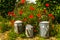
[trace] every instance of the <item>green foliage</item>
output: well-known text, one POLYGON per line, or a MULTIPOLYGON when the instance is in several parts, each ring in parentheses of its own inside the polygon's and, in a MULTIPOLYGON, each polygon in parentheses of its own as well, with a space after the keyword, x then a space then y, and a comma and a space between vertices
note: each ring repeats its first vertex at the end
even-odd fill
POLYGON ((54 24, 54 26, 50 26, 50 30, 49 33, 50 31, 50 36, 53 36, 60 37, 60 25, 58 24, 54 24))
POLYGON ((0 0, 0 8, 1 16, 6 17, 8 12, 11 11, 15 10, 14 9, 16 0, 0 0))
POLYGON ((11 29, 11 27, 10 27, 6 24, 3 22, 3 24, 0 24, 1 28, 2 29, 0 29, 2 33, 11 29))
POLYGON ((12 30, 10 31, 8 36, 9 36, 8 40, 15 40, 16 38, 17 36, 18 38, 18 34, 17 34, 13 31, 12 30))
POLYGON ((25 32, 24 32, 20 34, 19 33, 19 37, 23 38, 26 37, 25 32))
POLYGON ((42 15, 41 20, 44 21, 48 21, 48 16, 46 15, 42 15))
POLYGON ((60 38, 60 24, 55 25, 58 27, 56 27, 57 31, 56 29, 57 33, 56 37, 59 38, 60 38))
POLYGON ((56 19, 59 24, 60 22, 60 9, 58 10, 56 10, 56 19))
POLYGON ((1 16, 0 17, 0 32, 4 32, 10 30, 12 28, 7 24, 9 24, 7 19, 6 19, 1 16))
POLYGON ((20 34, 15 33, 13 28, 12 28, 8 35, 10 37, 7 39, 11 40, 15 40, 18 36, 19 37, 23 38, 26 37, 25 32, 24 32, 20 34))

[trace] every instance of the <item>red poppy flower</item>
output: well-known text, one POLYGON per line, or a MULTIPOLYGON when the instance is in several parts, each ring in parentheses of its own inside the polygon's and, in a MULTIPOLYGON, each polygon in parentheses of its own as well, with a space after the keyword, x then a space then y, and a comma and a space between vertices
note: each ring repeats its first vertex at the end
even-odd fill
POLYGON ((48 14, 49 17, 54 16, 52 14, 48 14))
POLYGON ((12 16, 15 17, 16 16, 13 12, 12 16))
POLYGON ((11 12, 8 12, 8 16, 12 15, 11 14, 11 12))
POLYGON ((47 15, 53 19, 55 19, 55 17, 51 14, 49 14, 47 15))
POLYGON ((29 18, 33 18, 35 17, 31 14, 30 16, 29 14, 29 18))
POLYGON ((12 11, 11 14, 14 18, 16 15, 15 16, 14 11, 12 11))
POLYGON ((49 3, 46 3, 45 6, 48 7, 50 6, 49 3))
POLYGON ((24 4, 26 0, 21 0, 21 4, 24 4))
POLYGON ((32 6, 30 6, 30 10, 34 10, 36 9, 32 6))
POLYGON ((52 17, 53 21, 55 18, 53 15, 52 17))
POLYGON ((41 17, 41 14, 39 13, 38 12, 37 17, 41 17))
POLYGON ((21 9, 19 14, 22 15, 23 11, 21 9))
POLYGON ((12 14, 14 14, 13 10, 12 12, 8 12, 8 16, 12 16, 12 14))
POLYGON ((11 14, 14 14, 14 11, 12 11, 11 14))

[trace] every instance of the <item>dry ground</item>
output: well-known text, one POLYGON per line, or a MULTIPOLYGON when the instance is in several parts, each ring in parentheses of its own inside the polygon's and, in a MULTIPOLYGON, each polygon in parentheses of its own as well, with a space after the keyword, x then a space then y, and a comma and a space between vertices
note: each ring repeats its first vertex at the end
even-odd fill
MULTIPOLYGON (((50 37, 49 39, 46 39, 35 36, 36 37, 30 38, 25 38, 17 37, 16 40, 58 40, 54 37, 50 37)), ((9 40, 8 37, 9 37, 8 34, 10 31, 7 31, 3 33, 0 33, 0 40, 9 40)))

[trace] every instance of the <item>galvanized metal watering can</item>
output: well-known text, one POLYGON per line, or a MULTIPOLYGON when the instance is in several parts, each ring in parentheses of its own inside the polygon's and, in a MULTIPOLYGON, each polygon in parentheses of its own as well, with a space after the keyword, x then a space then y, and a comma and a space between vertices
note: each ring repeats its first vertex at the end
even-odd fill
POLYGON ((33 26, 29 24, 26 25, 25 33, 27 37, 33 37, 33 26))
POLYGON ((22 21, 20 21, 18 20, 14 22, 14 29, 15 33, 21 33, 23 28, 22 25, 22 21))
POLYGON ((40 31, 41 38, 42 37, 49 37, 49 22, 47 21, 43 21, 39 23, 40 31))

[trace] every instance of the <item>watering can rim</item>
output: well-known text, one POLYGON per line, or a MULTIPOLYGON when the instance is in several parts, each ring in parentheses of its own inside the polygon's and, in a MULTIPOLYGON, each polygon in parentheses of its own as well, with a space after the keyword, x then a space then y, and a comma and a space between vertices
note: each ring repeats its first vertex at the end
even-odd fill
POLYGON ((42 21, 39 23, 49 23, 49 21, 42 21))
POLYGON ((22 23, 22 21, 18 20, 13 23, 22 23))

